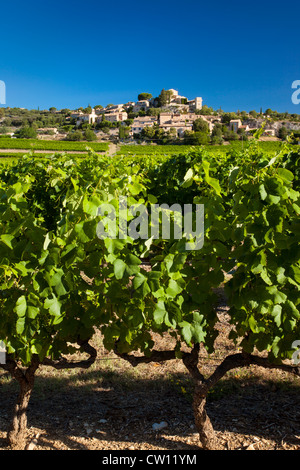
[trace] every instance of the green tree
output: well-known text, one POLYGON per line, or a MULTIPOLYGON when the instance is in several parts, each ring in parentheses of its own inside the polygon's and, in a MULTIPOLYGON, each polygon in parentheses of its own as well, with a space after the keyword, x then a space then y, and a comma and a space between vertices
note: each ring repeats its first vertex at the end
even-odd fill
POLYGON ((208 122, 201 118, 197 118, 193 123, 193 130, 196 132, 209 133, 209 127, 208 122))
POLYGON ((249 113, 249 115, 253 117, 253 118, 257 118, 258 114, 257 111, 253 110, 252 109, 249 113))
POLYGON ((103 119, 103 120, 97 123, 96 125, 96 129, 99 130, 99 129, 103 130, 104 128, 108 129, 106 128, 112 128, 112 123, 109 121, 105 119, 103 119))
POLYGON ((77 130, 75 131, 67 133, 66 140, 71 141, 79 141, 83 140, 83 135, 81 131, 77 130))
POLYGON ((213 108, 211 107, 206 106, 208 105, 203 105, 202 109, 200 110, 196 110, 196 114, 205 115, 212 115, 214 112, 213 108))
POLYGON ((141 92, 138 96, 138 99, 139 101, 144 100, 150 100, 152 98, 152 94, 144 92, 142 94, 141 92))
POLYGON ((131 126, 133 124, 134 120, 132 119, 128 119, 124 121, 126 125, 127 126, 131 126))
POLYGON ((177 132, 176 128, 172 127, 171 127, 169 131, 169 136, 170 136, 172 140, 176 138, 177 136, 177 132))
POLYGON ((155 138, 156 134, 156 131, 154 127, 146 126, 141 132, 141 136, 147 140, 151 140, 155 138))
POLYGON ((90 129, 87 129, 85 130, 83 135, 84 135, 85 140, 89 141, 93 141, 96 140, 96 135, 94 131, 90 129))
POLYGON ((239 118, 236 113, 232 112, 228 113, 224 113, 222 116, 222 123, 229 124, 231 120, 234 120, 239 119, 239 118))
POLYGON ((172 92, 169 90, 162 89, 162 90, 159 96, 158 97, 157 102, 158 100, 158 107, 163 107, 170 103, 172 95, 172 92))
POLYGON ((32 139, 36 139, 37 137, 37 133, 35 129, 29 126, 25 126, 15 133, 15 134, 17 138, 32 139))
POLYGON ((171 101, 172 96, 173 98, 173 94, 171 90, 166 90, 167 103, 168 105, 171 101))
POLYGON ((211 138, 211 143, 214 145, 221 145, 223 142, 223 133, 222 126, 220 123, 216 123, 212 131, 211 138))
POLYGON ((162 107, 166 105, 167 103, 167 97, 165 89, 162 89, 162 90, 157 99, 158 105, 158 107, 162 107))
POLYGON ((209 134, 208 134, 204 132, 200 132, 186 131, 184 134, 184 143, 187 145, 205 145, 209 144, 209 134))
POLYGON ((91 114, 92 110, 92 108, 89 104, 87 108, 84 108, 84 113, 89 114, 91 114))
POLYGON ((278 135, 280 139, 285 140, 289 133, 289 132, 286 126, 282 126, 279 130, 278 135))
POLYGON ((232 141, 240 139, 239 138, 239 137, 237 133, 233 131, 230 131, 228 128, 224 133, 224 139, 228 141, 232 141))
POLYGON ((239 130, 238 128, 237 135, 238 135, 240 140, 244 141, 248 141, 248 137, 246 133, 245 129, 241 128, 239 130))
POLYGON ((243 120, 248 118, 248 113, 245 111, 241 111, 240 115, 243 120))
POLYGON ((151 107, 147 110, 146 115, 149 116, 156 116, 158 117, 161 111, 161 108, 155 108, 151 107))
POLYGON ((122 139, 120 140, 125 139, 129 137, 130 127, 128 126, 121 125, 119 128, 119 138, 122 139))

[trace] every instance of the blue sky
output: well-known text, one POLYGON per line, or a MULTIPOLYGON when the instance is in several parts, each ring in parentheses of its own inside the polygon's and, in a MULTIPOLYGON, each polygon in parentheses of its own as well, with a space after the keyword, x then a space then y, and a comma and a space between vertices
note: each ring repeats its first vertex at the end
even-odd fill
POLYGON ((180 94, 192 99, 196 96, 202 96, 204 104, 227 111, 246 110, 271 108, 281 112, 287 111, 300 114, 300 105, 294 105, 291 100, 292 90, 291 85, 294 80, 300 80, 300 1, 228 1, 176 0, 126 1, 78 0, 15 1, 0 5, 1 20, 0 37, 1 44, 0 77, 6 84, 6 106, 47 109, 51 106, 74 109, 81 106, 135 101, 139 92, 149 92, 156 97, 163 88, 176 88, 180 94))

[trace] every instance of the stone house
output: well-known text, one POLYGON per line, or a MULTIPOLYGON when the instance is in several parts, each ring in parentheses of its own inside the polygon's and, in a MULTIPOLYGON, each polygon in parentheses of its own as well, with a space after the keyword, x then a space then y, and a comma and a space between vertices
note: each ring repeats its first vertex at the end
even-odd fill
POLYGON ((76 113, 72 113, 71 115, 71 119, 75 119, 76 121, 76 125, 78 126, 83 123, 93 124, 97 121, 98 117, 98 116, 95 111, 95 109, 92 109, 92 112, 86 114, 80 111, 76 113))
POLYGON ((150 105, 149 100, 140 100, 135 103, 133 107, 133 112, 136 113, 140 112, 141 111, 147 111, 149 109, 150 105))
POLYGON ((103 116, 104 116, 105 120, 111 122, 120 122, 127 120, 128 116, 127 112, 123 111, 125 110, 115 111, 117 112, 103 113, 105 114, 100 117, 99 116, 97 121, 100 122, 103 120, 103 116))
POLYGON ((236 133, 237 133, 237 132, 242 126, 242 121, 239 119, 235 119, 237 120, 230 120, 229 127, 230 131, 232 131, 236 133))
POLYGON ((139 117, 134 119, 134 121, 131 126, 131 135, 138 134, 146 127, 153 127, 154 124, 157 123, 157 118, 154 116, 146 116, 144 117, 139 117))
POLYGON ((178 129, 177 135, 182 134, 182 129, 187 130, 192 130, 194 121, 200 118, 207 122, 210 133, 215 125, 204 116, 199 115, 194 113, 187 113, 183 114, 177 113, 169 113, 165 112, 160 114, 159 122, 159 126, 164 129, 168 130, 173 127, 173 128, 178 129))

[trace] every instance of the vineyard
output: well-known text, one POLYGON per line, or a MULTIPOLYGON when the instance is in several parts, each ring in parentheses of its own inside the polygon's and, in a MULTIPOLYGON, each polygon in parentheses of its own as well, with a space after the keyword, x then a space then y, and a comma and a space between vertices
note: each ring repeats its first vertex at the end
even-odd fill
POLYGON ((59 151, 57 152, 69 151, 73 152, 77 151, 87 153, 87 146, 96 152, 104 152, 108 150, 108 143, 88 142, 57 141, 49 140, 18 139, 8 139, 0 138, 0 149, 7 149, 40 150, 59 151))
MULTIPOLYGON (((51 154, 55 153, 61 156, 61 152, 56 151, 50 152, 52 151, 42 153, 29 151, 27 152, 12 152, 6 151, 8 152, 0 152, 0 163, 3 164, 8 164, 17 160, 23 157, 23 156, 32 157, 36 159, 43 159, 48 158, 51 154)), ((89 156, 88 151, 84 152, 73 153, 67 150, 67 154, 69 158, 75 159, 79 159, 86 158, 89 156)))
MULTIPOLYGON (((161 394, 165 410, 172 418, 176 417, 176 403, 168 408, 169 398, 162 385, 150 385, 164 375, 169 364, 177 364, 180 370, 178 412, 192 419, 198 438, 192 442, 195 448, 219 449, 221 437, 209 415, 208 407, 211 397, 219 393, 226 377, 247 372, 254 366, 261 371, 277 371, 295 379, 295 387, 299 386, 300 369, 297 364, 297 349, 300 341, 300 152, 288 144, 272 145, 254 140, 247 144, 216 153, 205 148, 156 146, 123 146, 115 156, 96 155, 95 151, 106 151, 102 144, 87 143, 91 150, 86 158, 57 154, 42 158, 27 156, 0 166, 0 338, 6 347, 6 362, 2 364, 1 384, 14 389, 18 383, 19 392, 7 430, 7 445, 12 449, 26 448, 29 439, 30 399, 44 370, 54 370, 58 378, 52 392, 52 399, 59 395, 61 382, 73 371, 93 374, 103 356, 121 361, 135 386, 125 394, 128 415, 136 409, 145 409, 145 404, 137 400, 142 394, 137 371, 142 370, 148 375, 142 387, 155 387, 148 396, 150 410, 155 407, 150 398, 161 394), (175 230, 175 217, 171 213, 173 204, 204 207, 204 239, 202 249, 189 249, 191 238, 183 231, 179 238, 175 230), (154 205, 169 208, 170 237, 153 234, 151 210, 154 205), (126 211, 125 219, 139 236, 134 238, 124 231, 124 209, 119 203, 125 198, 135 212, 126 211), (99 226, 115 229, 116 236, 99 237, 99 226), (207 359, 213 357, 213 367, 207 367, 207 359), (141 214, 142 206, 147 209, 146 216, 141 214), (225 345, 220 355, 220 342, 225 345)), ((117 392, 113 392, 115 415, 122 414, 117 392)), ((70 151, 84 150, 86 144, 67 143, 70 151)), ((108 375, 106 370, 99 368, 96 384, 108 375)), ((126 388, 123 374, 116 365, 114 372, 126 388)), ((222 429, 222 411, 217 420, 222 429)), ((74 422, 77 416, 68 416, 68 420, 74 422)), ((49 413, 53 404, 47 403, 49 413)), ((66 148, 46 149, 60 151, 66 148)), ((1 138, 0 145, 7 145, 1 138)))
MULTIPOLYGON (((83 158, 87 158, 90 150, 99 153, 105 153, 109 151, 109 143, 56 141, 24 139, 10 139, 0 138, 0 157, 2 163, 8 163, 22 157, 25 152, 37 158, 43 158, 48 154, 55 152, 56 153, 67 152, 69 157, 74 159, 83 158)), ((120 157, 131 156, 137 158, 159 157, 160 161, 173 155, 188 153, 198 148, 188 145, 120 145, 116 153, 120 157)), ((229 145, 210 145, 200 147, 205 148, 208 153, 215 155, 241 152, 248 145, 240 142, 233 142, 229 145)), ((265 153, 273 155, 280 150, 280 142, 259 142, 260 149, 265 153)))
MULTIPOLYGON (((122 145, 117 155, 160 155, 160 156, 186 153, 196 148, 189 145, 122 145)), ((227 145, 208 145, 204 146, 208 153, 218 154, 220 153, 239 152, 248 147, 248 143, 240 141, 234 141, 227 145)), ((280 149, 281 143, 277 141, 261 141, 256 145, 265 153, 277 153, 280 149)))

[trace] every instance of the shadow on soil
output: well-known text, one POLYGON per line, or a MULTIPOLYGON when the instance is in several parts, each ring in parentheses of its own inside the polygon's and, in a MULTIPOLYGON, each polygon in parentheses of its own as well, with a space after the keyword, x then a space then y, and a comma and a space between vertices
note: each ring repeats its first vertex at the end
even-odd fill
MULTIPOLYGON (((61 442, 70 449, 85 449, 84 439, 79 442, 76 438, 94 438, 98 441, 113 441, 122 443, 122 448, 126 448, 126 441, 138 447, 139 443, 146 443, 168 449, 198 450, 192 408, 192 384, 185 374, 176 374, 165 377, 146 379, 134 378, 114 372, 103 372, 96 371, 80 372, 64 377, 38 375, 28 411, 28 426, 45 431, 39 440, 39 446, 56 449, 56 442, 61 442), (166 421, 169 426, 159 431, 153 431, 152 424, 166 421), (187 443, 186 438, 195 435, 191 444, 187 443)), ((284 439, 287 444, 300 446, 300 386, 299 381, 258 381, 230 377, 222 381, 209 396, 207 410, 216 431, 220 433, 233 432, 272 440, 279 444, 284 439)), ((4 373, 0 377, 0 395, 1 399, 0 420, 0 432, 6 432, 10 424, 11 411, 18 392, 17 384, 4 373)), ((6 444, 4 438, 0 442, 0 448, 5 448, 6 444)))

